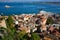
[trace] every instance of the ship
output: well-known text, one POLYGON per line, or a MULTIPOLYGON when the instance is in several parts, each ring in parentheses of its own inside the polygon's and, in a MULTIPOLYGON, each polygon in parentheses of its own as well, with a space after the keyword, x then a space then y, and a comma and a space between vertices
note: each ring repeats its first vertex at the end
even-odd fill
POLYGON ((10 8, 12 6, 6 5, 5 4, 5 8, 10 8))

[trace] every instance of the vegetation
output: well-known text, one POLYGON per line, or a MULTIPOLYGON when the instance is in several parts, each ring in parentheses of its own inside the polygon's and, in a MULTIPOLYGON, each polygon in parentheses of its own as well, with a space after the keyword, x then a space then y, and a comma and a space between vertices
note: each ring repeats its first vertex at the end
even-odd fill
POLYGON ((15 35, 16 31, 14 27, 13 26, 13 21, 12 16, 9 16, 7 20, 6 19, 7 31, 7 40, 14 40, 15 39, 15 35))
POLYGON ((31 35, 31 37, 27 36, 29 35, 25 33, 27 32, 23 31, 17 32, 17 31, 13 25, 13 21, 12 16, 9 16, 7 20, 6 21, 7 28, 0 28, 0 30, 4 30, 6 32, 2 34, 4 35, 3 36, 0 40, 40 40, 40 38, 37 34, 33 33, 29 34, 31 35))
POLYGON ((39 34, 38 36, 36 33, 32 33, 31 36, 31 40, 40 40, 39 34))
POLYGON ((49 24, 53 24, 54 21, 53 20, 50 16, 47 20, 46 24, 49 25, 49 24))

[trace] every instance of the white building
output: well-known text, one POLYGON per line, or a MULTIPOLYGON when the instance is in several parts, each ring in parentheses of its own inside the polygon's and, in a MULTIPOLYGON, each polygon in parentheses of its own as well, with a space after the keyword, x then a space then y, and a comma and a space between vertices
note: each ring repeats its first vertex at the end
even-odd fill
POLYGON ((0 27, 8 28, 6 26, 5 20, 0 20, 0 27))

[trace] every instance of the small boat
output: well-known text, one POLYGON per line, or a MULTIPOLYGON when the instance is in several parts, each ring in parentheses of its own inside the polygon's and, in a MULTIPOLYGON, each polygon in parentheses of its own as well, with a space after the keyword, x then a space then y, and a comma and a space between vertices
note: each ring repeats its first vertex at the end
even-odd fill
POLYGON ((12 6, 6 5, 5 4, 5 8, 10 8, 12 6))

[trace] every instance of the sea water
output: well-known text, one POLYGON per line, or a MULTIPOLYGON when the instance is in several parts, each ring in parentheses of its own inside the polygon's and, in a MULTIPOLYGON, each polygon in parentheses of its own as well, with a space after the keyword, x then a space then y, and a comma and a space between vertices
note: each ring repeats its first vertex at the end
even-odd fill
POLYGON ((4 15, 6 15, 19 14, 25 13, 26 14, 32 13, 30 14, 34 13, 38 13, 42 10, 49 12, 55 13, 59 14, 57 13, 60 13, 60 5, 58 4, 53 4, 41 3, 6 3, 0 2, 0 16, 3 12, 4 15), (11 7, 7 8, 4 6, 7 5, 11 7))

